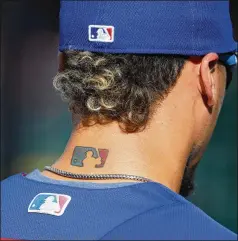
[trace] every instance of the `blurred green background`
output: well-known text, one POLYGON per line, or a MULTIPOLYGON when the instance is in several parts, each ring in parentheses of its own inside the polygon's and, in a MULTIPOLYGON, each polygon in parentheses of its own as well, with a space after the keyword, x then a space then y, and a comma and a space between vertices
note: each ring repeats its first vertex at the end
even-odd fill
MULTIPOLYGON (((45 165, 53 163, 63 151, 69 137, 71 129, 71 117, 66 106, 55 93, 52 86, 52 79, 57 71, 58 22, 57 24, 58 1, 50 1, 46 8, 44 1, 34 1, 34 5, 28 1, 9 1, 4 3, 2 8, 1 51, 1 125, 1 178, 3 179, 13 174, 21 172, 29 172, 36 168, 42 169, 45 165)), ((197 205, 216 220, 237 233, 237 76, 236 74, 227 94, 214 135, 197 171, 196 180, 196 192, 190 197, 191 201, 197 205)))

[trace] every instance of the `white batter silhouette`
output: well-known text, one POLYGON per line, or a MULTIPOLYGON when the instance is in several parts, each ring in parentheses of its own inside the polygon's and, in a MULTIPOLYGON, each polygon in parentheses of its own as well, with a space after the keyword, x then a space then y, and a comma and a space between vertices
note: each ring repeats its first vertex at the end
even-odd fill
POLYGON ((107 32, 106 30, 104 33, 103 29, 98 29, 97 32, 97 38, 104 41, 109 41, 110 40, 110 36, 107 32))
POLYGON ((55 198, 54 196, 50 196, 46 198, 44 203, 40 206, 40 210, 42 211, 53 212, 59 212, 60 210, 60 208, 59 203, 54 202, 55 198))

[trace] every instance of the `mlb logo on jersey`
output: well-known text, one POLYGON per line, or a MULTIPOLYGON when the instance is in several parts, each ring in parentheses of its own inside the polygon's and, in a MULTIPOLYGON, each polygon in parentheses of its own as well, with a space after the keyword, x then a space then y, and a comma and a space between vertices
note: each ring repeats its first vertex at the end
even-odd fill
POLYGON ((64 212, 66 208, 71 200, 71 197, 67 195, 58 194, 52 193, 39 193, 39 194, 35 196, 33 200, 31 202, 28 208, 28 212, 31 213, 39 213, 52 215, 57 216, 61 216, 64 212))
POLYGON ((100 42, 106 42, 111 43, 109 42, 114 42, 114 27, 112 26, 94 25, 89 25, 89 41, 100 42))

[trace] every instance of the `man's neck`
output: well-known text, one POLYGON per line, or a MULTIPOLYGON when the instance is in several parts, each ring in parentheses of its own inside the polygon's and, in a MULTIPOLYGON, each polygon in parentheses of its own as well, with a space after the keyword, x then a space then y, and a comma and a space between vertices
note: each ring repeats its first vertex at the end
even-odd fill
MULTIPOLYGON (((139 133, 126 134, 121 131, 116 122, 105 126, 96 125, 92 127, 75 129, 72 134, 64 152, 57 162, 53 166, 56 168, 74 173, 91 174, 122 174, 135 175, 145 177, 162 184, 174 191, 179 192, 181 181, 186 163, 186 158, 190 151, 181 149, 181 140, 169 135, 168 131, 162 129, 157 133, 153 133, 153 127, 139 133), (166 133, 166 138, 163 137, 163 133, 166 133)), ((60 180, 71 180, 46 171, 42 173, 49 177, 60 180)), ((125 182, 125 180, 94 181, 92 182, 125 182)))

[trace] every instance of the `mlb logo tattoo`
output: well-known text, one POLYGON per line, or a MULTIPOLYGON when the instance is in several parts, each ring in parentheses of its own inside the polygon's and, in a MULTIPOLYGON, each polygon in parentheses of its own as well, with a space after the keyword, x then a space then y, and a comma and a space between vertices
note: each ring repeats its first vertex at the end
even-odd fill
POLYGON ((80 167, 84 167, 99 168, 103 168, 105 164, 106 160, 108 156, 109 150, 105 149, 89 147, 76 146, 74 150, 73 155, 71 161, 71 165, 80 167))
POLYGON ((34 197, 28 208, 28 212, 32 213, 36 213, 47 214, 57 216, 61 216, 64 212, 66 208, 71 200, 71 197, 67 195, 58 194, 52 193, 39 193, 38 195, 34 197))
POLYGON ((114 42, 114 27, 112 26, 94 25, 89 25, 89 41, 100 42, 107 42, 109 43, 114 42))

